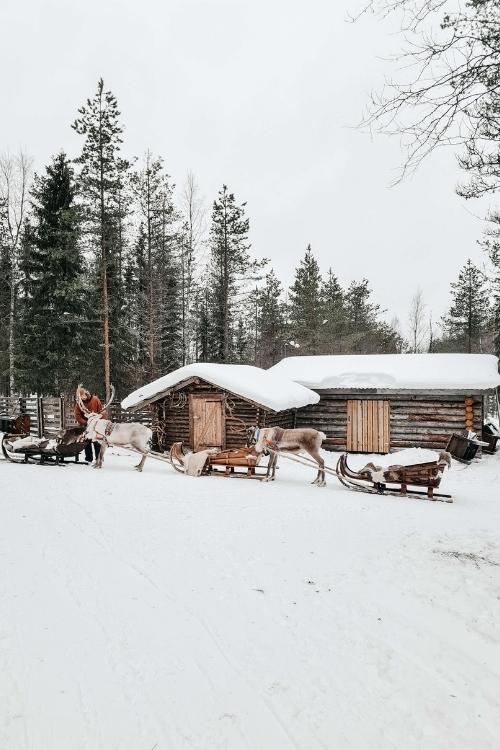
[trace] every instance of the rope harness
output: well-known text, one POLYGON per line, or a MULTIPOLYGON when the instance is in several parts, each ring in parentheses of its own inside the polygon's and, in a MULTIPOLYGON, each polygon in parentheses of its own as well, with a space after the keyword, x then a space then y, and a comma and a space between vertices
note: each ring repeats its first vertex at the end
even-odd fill
POLYGON ((117 423, 114 423, 109 420, 98 419, 92 427, 92 431, 94 432, 96 440, 101 440, 105 442, 109 442, 107 440, 111 435, 117 423))
POLYGON ((274 427, 269 437, 264 438, 263 443, 272 450, 278 450, 279 444, 283 437, 285 430, 280 427, 274 427))

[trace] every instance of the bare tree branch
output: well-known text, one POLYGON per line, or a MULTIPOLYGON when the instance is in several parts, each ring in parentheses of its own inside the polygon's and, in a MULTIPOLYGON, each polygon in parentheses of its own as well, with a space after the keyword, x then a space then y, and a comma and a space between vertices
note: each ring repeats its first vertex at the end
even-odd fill
POLYGON ((391 60, 397 69, 392 79, 387 80, 381 92, 373 94, 362 124, 369 129, 400 138, 407 155, 396 183, 413 172, 434 149, 444 146, 462 147, 464 151, 459 164, 473 175, 470 186, 461 189, 461 194, 470 197, 497 189, 500 185, 500 169, 498 165, 498 145, 500 141, 500 7, 497 0, 485 0, 467 3, 463 10, 458 3, 448 0, 370 0, 356 18, 371 13, 383 19, 392 14, 399 14, 404 49, 391 60))

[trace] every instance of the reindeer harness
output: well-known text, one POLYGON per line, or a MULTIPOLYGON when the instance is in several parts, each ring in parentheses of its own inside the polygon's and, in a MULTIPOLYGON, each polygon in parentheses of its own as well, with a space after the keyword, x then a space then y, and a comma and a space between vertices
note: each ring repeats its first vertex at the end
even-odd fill
POLYGON ((91 435, 89 435, 90 439, 95 440, 99 440, 107 442, 107 440, 111 435, 116 425, 117 424, 106 419, 100 418, 92 422, 90 429, 91 435))
MULTIPOLYGON (((272 450, 278 450, 279 444, 283 437, 285 430, 280 427, 274 427, 269 437, 264 438, 263 442, 265 446, 272 450)), ((257 432, 260 433, 260 428, 257 432)), ((257 439, 258 441, 258 434, 257 439)))

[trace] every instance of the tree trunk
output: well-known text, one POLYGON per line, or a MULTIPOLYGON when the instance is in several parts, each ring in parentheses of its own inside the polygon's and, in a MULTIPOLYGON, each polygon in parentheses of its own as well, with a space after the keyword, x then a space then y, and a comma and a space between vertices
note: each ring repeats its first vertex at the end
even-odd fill
POLYGON ((228 362, 229 358, 229 271, 229 258, 228 243, 227 220, 227 200, 225 196, 224 215, 224 236, 223 259, 223 358, 224 362, 228 362))
POLYGON ((110 352, 109 329, 109 302, 107 272, 106 227, 104 185, 104 161, 102 137, 102 87, 100 88, 99 109, 99 152, 100 174, 100 233, 101 255, 101 289, 102 311, 103 337, 103 356, 105 388, 106 400, 109 400, 111 379, 110 374, 110 352))
POLYGON ((12 257, 11 266, 10 293, 9 312, 9 395, 13 395, 15 384, 15 324, 16 290, 15 267, 15 261, 12 257))

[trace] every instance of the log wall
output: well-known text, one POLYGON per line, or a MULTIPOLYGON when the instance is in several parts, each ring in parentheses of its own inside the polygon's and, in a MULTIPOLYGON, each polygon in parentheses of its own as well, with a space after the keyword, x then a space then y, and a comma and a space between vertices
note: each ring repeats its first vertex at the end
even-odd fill
MULTIPOLYGON (((262 427, 269 423, 267 419, 277 417, 276 413, 270 412, 248 400, 205 382, 200 381, 191 383, 159 400, 152 405, 154 410, 153 425, 153 430, 155 434, 155 445, 159 451, 168 450, 174 442, 180 441, 189 447, 191 441, 190 428, 189 395, 207 395, 216 393, 224 395, 225 426, 226 440, 225 449, 237 448, 245 445, 247 428, 254 426, 262 427)), ((292 412, 281 412, 284 416, 285 421, 290 421, 292 412)))
POLYGON ((439 395, 398 393, 370 395, 359 392, 348 395, 318 391, 321 397, 320 403, 296 410, 296 426, 313 427, 326 433, 327 439, 322 446, 328 450, 346 450, 347 426, 347 401, 352 399, 383 400, 389 402, 390 412, 390 450, 416 446, 435 449, 445 448, 451 433, 471 429, 480 435, 483 421, 483 397, 479 395, 464 396, 451 394, 439 395))

